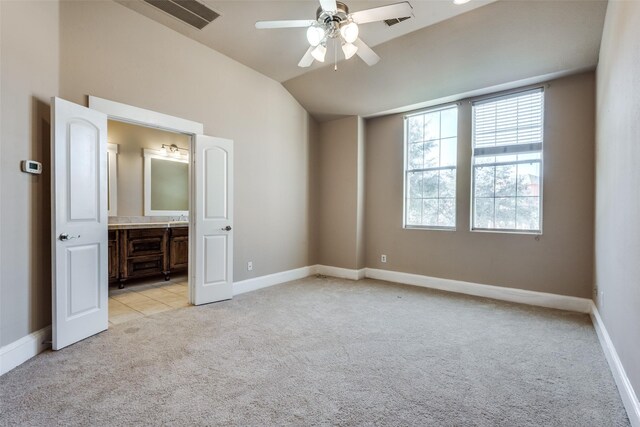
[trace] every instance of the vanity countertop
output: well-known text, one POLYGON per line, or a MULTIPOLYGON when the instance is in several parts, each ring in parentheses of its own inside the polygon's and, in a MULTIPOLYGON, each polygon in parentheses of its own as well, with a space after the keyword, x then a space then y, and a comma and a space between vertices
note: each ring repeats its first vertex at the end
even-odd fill
POLYGON ((108 227, 109 230, 136 229, 155 228, 171 228, 188 227, 190 222, 184 221, 171 221, 169 222, 156 222, 134 223, 125 223, 109 224, 108 227))

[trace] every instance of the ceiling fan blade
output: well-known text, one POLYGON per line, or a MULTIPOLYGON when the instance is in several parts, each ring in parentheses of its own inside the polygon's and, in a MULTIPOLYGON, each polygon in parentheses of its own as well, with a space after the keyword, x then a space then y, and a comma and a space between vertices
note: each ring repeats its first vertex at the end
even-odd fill
POLYGON ((308 27, 317 21, 313 20, 279 20, 277 21, 260 21, 256 22, 255 27, 258 29, 266 29, 289 28, 297 28, 308 27))
POLYGON ((407 1, 399 3, 355 12, 349 15, 357 24, 363 24, 373 22, 381 21, 389 19, 409 17, 413 16, 413 8, 407 1))
POLYGON ((358 49, 355 53, 366 63, 370 66, 372 66, 379 62, 380 58, 371 48, 360 39, 359 38, 353 43, 358 49))
POLYGON ((298 64, 299 67, 305 68, 310 67, 314 60, 314 58, 312 55, 312 52, 314 48, 313 46, 310 46, 298 64))
POLYGON ((323 11, 332 12, 338 11, 337 10, 337 5, 336 0, 319 0, 320 4, 323 11))

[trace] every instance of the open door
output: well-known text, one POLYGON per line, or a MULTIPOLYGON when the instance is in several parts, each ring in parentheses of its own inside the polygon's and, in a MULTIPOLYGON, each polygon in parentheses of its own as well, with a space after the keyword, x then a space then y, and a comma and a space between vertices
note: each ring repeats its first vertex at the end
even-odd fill
POLYGON ((58 98, 52 98, 51 122, 53 127, 51 152, 52 206, 52 276, 53 280, 52 303, 52 349, 58 350, 108 328, 108 276, 107 263, 108 259, 107 232, 108 227, 107 204, 107 115, 58 98))
POLYGON ((194 304, 199 305, 232 298, 233 272, 233 232, 232 228, 233 212, 233 141, 201 135, 196 135, 193 147, 193 164, 194 170, 192 208, 189 214, 193 216, 190 240, 191 250, 190 259, 194 261, 191 266, 191 275, 194 281, 192 300, 194 304))

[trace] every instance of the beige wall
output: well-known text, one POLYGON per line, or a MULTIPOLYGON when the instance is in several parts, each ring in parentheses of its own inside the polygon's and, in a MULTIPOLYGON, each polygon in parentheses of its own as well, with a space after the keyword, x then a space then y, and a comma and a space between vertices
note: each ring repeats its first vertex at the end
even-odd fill
POLYGON ((362 215, 362 176, 359 166, 363 158, 362 119, 356 116, 318 124, 319 132, 318 145, 316 154, 318 161, 318 182, 316 191, 318 192, 317 243, 317 263, 324 265, 352 269, 363 268, 362 262, 364 257, 363 234, 359 219, 362 215))
POLYGON ((594 138, 594 73, 587 73, 553 81, 545 93, 544 190, 543 222, 544 234, 538 239, 532 235, 474 232, 469 231, 471 132, 471 105, 464 100, 459 109, 457 197, 457 230, 452 232, 402 229, 403 195, 403 115, 395 115, 372 119, 367 122, 366 169, 366 265, 371 267, 465 281, 590 298, 592 285, 594 138), (381 253, 389 256, 386 265, 380 262, 381 253))
POLYGON ((2 2, 2 68, 1 219, 1 306, 0 345, 7 344, 50 324, 50 220, 48 168, 48 99, 56 95, 85 106, 89 94, 204 123, 205 133, 234 140, 235 160, 234 281, 309 265, 309 134, 312 121, 307 113, 280 84, 115 2, 107 1, 50 1, 2 2), (19 173, 19 159, 45 160, 45 174, 39 178, 19 173), (246 272, 246 263, 250 259, 254 264, 253 272, 246 272))
POLYGON ((8 2, 0 1, 1 76, 0 197, 0 216, 2 223, 0 230, 0 346, 10 343, 49 324, 51 320, 50 229, 50 188, 49 109, 50 97, 57 94, 59 81, 58 65, 59 55, 59 10, 57 2, 49 1, 8 2), (38 177, 20 172, 20 160, 33 159, 43 163, 44 173, 38 177))
POLYGON ((89 94, 204 123, 205 134, 234 139, 235 160, 234 281, 308 265, 308 254, 308 114, 278 83, 115 2, 63 2, 61 10, 61 93, 64 98, 81 104, 89 94), (252 260, 255 267, 251 273, 246 271, 246 262, 252 260))
POLYGON ((595 282, 598 293, 597 306, 629 379, 637 395, 640 391, 640 149, 640 2, 628 1, 611 1, 608 7, 597 74, 596 194, 595 245, 595 282))
POLYGON ((119 150, 117 163, 118 167, 118 209, 117 216, 144 216, 144 162, 143 149, 160 149, 163 143, 169 145, 174 144, 182 148, 189 148, 190 138, 185 135, 109 120, 108 125, 108 143, 118 144, 119 150))

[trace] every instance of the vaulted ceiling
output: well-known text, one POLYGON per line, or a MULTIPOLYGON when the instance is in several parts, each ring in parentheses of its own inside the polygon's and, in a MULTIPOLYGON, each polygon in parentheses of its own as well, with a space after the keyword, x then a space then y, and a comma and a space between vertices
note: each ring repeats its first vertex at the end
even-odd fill
MULTIPOLYGON (((280 82, 282 82, 310 71, 308 68, 301 68, 296 65, 309 46, 306 37, 304 28, 269 30, 255 30, 255 22, 262 20, 314 19, 319 5, 318 0, 237 0, 229 1, 199 0, 221 15, 201 30, 195 29, 142 0, 115 0, 130 8, 218 51, 280 82)), ((377 45, 492 2, 496 0, 476 0, 463 5, 454 5, 452 0, 410 0, 411 5, 414 9, 414 17, 391 27, 382 22, 371 23, 361 26, 361 38, 371 46, 377 45)), ((352 12, 398 2, 401 0, 344 0, 352 12)), ((329 64, 315 63, 310 69, 320 68, 329 64)))
MULTIPOLYGON (((115 0, 128 7, 224 54, 282 83, 303 106, 318 119, 324 120, 347 115, 370 116, 441 101, 453 96, 490 88, 502 88, 506 82, 528 82, 594 68, 597 63, 599 47, 607 4, 606 0, 474 0, 464 5, 454 5, 451 0, 410 0, 415 17, 390 27, 381 22, 361 26, 361 36, 383 59, 370 68, 357 57, 337 63, 338 70, 334 71, 333 63, 315 64, 310 68, 300 68, 296 65, 308 47, 304 29, 256 30, 254 25, 257 20, 314 19, 318 0, 279 1, 275 0, 249 1, 227 1, 199 0, 221 15, 201 31, 189 26, 141 0, 115 0)), ((346 1, 352 12, 399 1, 346 1)), ((334 58, 330 46, 326 58, 334 58)))

